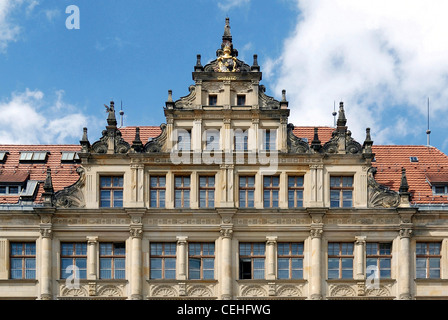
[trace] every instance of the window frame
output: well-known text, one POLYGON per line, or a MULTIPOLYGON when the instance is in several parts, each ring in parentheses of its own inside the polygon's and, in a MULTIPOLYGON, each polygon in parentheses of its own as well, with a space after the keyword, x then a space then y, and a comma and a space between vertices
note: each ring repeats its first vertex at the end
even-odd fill
POLYGON ((218 95, 216 94, 209 94, 208 97, 208 106, 217 106, 218 104, 218 95))
POLYGON ((14 241, 9 243, 9 249, 10 247, 9 256, 9 279, 14 280, 32 279, 36 279, 36 246, 36 242, 18 242, 14 241), (14 266, 13 260, 21 260, 21 277, 16 277, 13 273, 19 269, 13 269, 13 264, 14 266), (13 247, 15 245, 20 245, 22 246, 20 254, 15 254, 13 247), (27 254, 27 245, 31 245, 33 250, 31 254, 27 254), (33 261, 34 268, 28 266, 28 260, 33 261), (28 274, 28 272, 32 273, 30 277, 28 274))
POLYGON ((246 94, 237 94, 236 99, 236 103, 237 101, 236 105, 239 106, 246 106, 246 94), (243 103, 239 103, 241 102, 240 99, 241 99, 243 103))
POLYGON ((392 263, 392 242, 366 242, 366 271, 369 266, 368 259, 376 260, 375 266, 377 267, 378 272, 377 276, 381 279, 391 279, 392 269, 391 263, 392 263), (382 250, 381 245, 388 245, 389 254, 382 254, 381 251, 382 250), (387 268, 381 266, 381 260, 389 260, 389 267, 387 268), (373 245, 377 245, 376 252, 374 253, 369 253, 369 246, 373 245), (382 276, 382 271, 388 271, 388 276, 382 276))
POLYGON ((214 242, 192 242, 188 244, 188 278, 191 280, 215 280, 215 260, 216 250, 214 242), (199 274, 199 278, 193 277, 192 274, 193 271, 196 271, 196 269, 192 269, 192 260, 200 260, 199 274), (204 253, 204 247, 205 245, 213 247, 213 254, 211 255, 204 253), (198 245, 200 246, 200 254, 191 254, 192 247, 198 245), (206 260, 211 260, 212 258, 213 264, 213 269, 205 268, 206 260), (204 272, 211 271, 209 270, 213 270, 213 275, 211 278, 205 277, 204 272))
POLYGON ((174 242, 151 242, 150 245, 150 265, 149 276, 151 280, 176 280, 176 276, 177 252, 177 244, 174 242), (153 277, 153 271, 158 269, 154 269, 153 264, 153 260, 160 259, 161 263, 161 270, 160 268, 161 277, 159 278, 153 277), (174 260, 174 269, 167 269, 166 265, 167 259, 174 260), (161 244, 162 250, 161 254, 154 254, 153 246, 156 246, 161 244), (174 272, 174 277, 166 277, 166 272, 168 271, 174 272), (170 249, 169 253, 166 253, 166 246, 169 245, 170 249), (174 247, 174 254, 171 249, 174 247))
POLYGON ((62 264, 63 259, 72 259, 72 265, 76 266, 79 270, 79 278, 76 277, 76 272, 74 272, 75 278, 80 280, 87 279, 87 242, 61 242, 60 246, 60 279, 67 279, 71 274, 64 276, 66 271, 63 267, 63 262, 62 264), (64 245, 72 245, 72 249, 71 254, 65 254, 63 249, 64 245), (77 265, 76 261, 84 261, 85 267, 81 268, 77 265), (82 254, 77 254, 76 247, 78 245, 80 245, 82 254))
POLYGON ((238 177, 239 182, 238 183, 239 188, 238 192, 239 198, 238 200, 239 204, 238 204, 240 208, 254 208, 255 206, 255 175, 242 175, 238 177), (249 178, 253 178, 254 184, 253 182, 253 187, 249 185, 249 178), (244 204, 246 205, 242 206, 243 202, 241 195, 242 192, 244 192, 244 204), (244 185, 241 184, 242 180, 243 178, 245 181, 244 185), (252 194, 252 199, 251 201, 249 195, 252 194), (252 203, 252 205, 248 204, 252 203))
POLYGON ((109 279, 107 280, 117 279, 121 280, 126 279, 126 246, 125 242, 99 242, 99 278, 102 279, 109 279), (110 271, 111 277, 104 277, 101 272, 107 269, 102 267, 102 259, 110 259, 111 263, 110 271), (112 249, 111 254, 103 254, 101 247, 105 245, 112 245, 112 249), (118 244, 123 246, 124 253, 120 253, 116 253, 116 247, 118 244), (123 260, 123 268, 118 268, 117 265, 118 261, 123 260), (117 272, 122 272, 123 275, 121 276, 118 275, 117 272))
POLYGON ((150 208, 165 208, 166 206, 166 175, 161 174, 159 175, 153 174, 155 175, 150 175, 149 180, 149 204, 150 208), (165 179, 164 180, 164 184, 162 187, 160 181, 161 178, 165 179), (153 199, 152 195, 153 191, 154 191, 156 195, 156 199, 153 199), (154 187, 152 183, 153 179, 156 179, 156 184, 154 187), (162 201, 161 193, 164 193, 163 197, 162 201), (153 206, 153 201, 155 201, 155 206, 153 206), (161 205, 161 200, 162 202, 163 200, 163 205, 161 205))
POLYGON ((178 174, 180 175, 174 175, 174 207, 177 208, 190 208, 191 206, 191 176, 189 175, 184 175, 178 174), (181 186, 176 186, 176 181, 177 177, 181 179, 181 186), (177 193, 179 191, 181 195, 180 204, 180 206, 176 204, 178 204, 178 200, 177 193), (188 178, 189 180, 188 186, 185 186, 185 178, 188 178), (188 196, 185 196, 186 192, 188 192, 188 196))
POLYGON ((304 202, 304 176, 302 175, 289 175, 288 178, 288 208, 303 208, 304 202), (293 198, 291 201, 290 193, 292 192, 293 194, 293 198), (298 185, 299 177, 301 180, 301 185, 298 185), (290 182, 293 178, 294 182, 292 186, 290 182), (299 191, 301 193, 301 197, 299 199, 298 195, 299 191), (299 201, 301 204, 301 206, 298 205, 299 201), (291 207, 291 203, 293 204, 291 207))
POLYGON ((353 208, 354 196, 354 175, 343 175, 331 174, 330 177, 330 208, 353 208), (348 200, 344 200, 344 192, 348 192, 349 191, 351 192, 351 196, 350 200, 351 204, 350 206, 346 206, 345 207, 344 202, 348 200), (333 206, 333 202, 336 200, 332 200, 332 193, 334 192, 338 192, 338 206, 333 206), (344 186, 344 178, 351 178, 351 186, 344 186), (334 178, 339 178, 339 185, 336 186, 332 184, 332 179, 334 178))
POLYGON ((338 279, 353 279, 354 265, 354 243, 350 242, 328 242, 327 249, 327 279, 331 280, 338 279), (336 269, 330 269, 330 259, 338 259, 338 278, 330 277, 330 271, 336 269), (336 245, 340 246, 337 254, 330 254, 330 245, 336 245), (351 248, 351 254, 343 254, 343 246, 348 244, 351 248), (343 268, 343 259, 351 261, 351 268, 343 268), (351 270, 351 277, 345 277, 344 275, 344 271, 351 270))
POLYGON ((266 242, 240 242, 238 247, 239 261, 239 280, 257 280, 266 279, 266 242), (250 274, 250 278, 245 278, 243 274, 246 274, 245 270, 243 267, 243 259, 245 264, 250 259, 251 267, 250 274), (250 245, 250 255, 245 255, 241 254, 241 245, 250 245), (259 246, 264 248, 264 254, 260 255, 261 254, 254 254, 254 247, 259 246), (255 268, 255 260, 263 260, 263 268, 255 268), (255 270, 263 270, 263 278, 255 277, 255 270))
POLYGON ((415 267, 415 279, 441 279, 442 271, 442 253, 441 255, 442 247, 442 243, 433 241, 431 242, 416 242, 416 253, 415 258, 416 256, 415 267), (419 276, 419 270, 418 263, 418 259, 425 259, 425 278, 419 276), (418 254, 418 244, 424 244, 426 248, 424 254, 418 254), (438 245, 438 254, 431 254, 431 250, 430 246, 436 244, 438 245), (431 259, 438 259, 438 268, 432 268, 430 263, 431 259), (438 277, 431 276, 431 270, 438 270, 438 277))
POLYGON ((263 176, 263 204, 264 208, 279 208, 280 186, 280 176, 278 175, 275 175, 271 176, 263 176), (275 192, 277 195, 277 199, 275 202, 274 198, 275 192), (266 179, 269 179, 269 185, 266 185, 266 179), (274 186, 275 177, 277 180, 277 184, 275 185, 274 186), (269 196, 267 197, 266 195, 267 191, 269 196), (267 205, 266 206, 268 200, 269 204, 267 205))
POLYGON ((198 197, 199 207, 202 208, 214 208, 215 206, 216 186, 216 180, 215 175, 199 175, 198 180, 199 181, 198 188, 198 197), (205 186, 202 186, 201 179, 205 179, 205 186), (201 195, 203 191, 204 193, 205 191, 205 199, 203 199, 201 195), (210 186, 210 179, 213 179, 213 186, 210 186), (204 200, 206 205, 202 205, 202 200, 204 200))
POLYGON ((278 129, 274 128, 271 129, 267 128, 269 129, 264 129, 263 138, 263 146, 262 150, 265 151, 278 151, 277 145, 278 131, 277 133, 278 129))
POLYGON ((304 279, 304 267, 303 263, 304 259, 304 242, 277 242, 277 279, 294 280, 304 279), (280 260, 285 260, 288 259, 288 278, 280 277, 280 270, 287 270, 285 269, 280 269, 280 260), (284 245, 288 245, 288 254, 282 254, 279 248, 284 245), (301 268, 293 268, 293 260, 295 259, 300 260, 301 268), (298 245, 298 254, 293 253, 293 245, 298 245), (297 272, 301 273, 301 277, 294 277, 293 274, 294 270, 297 272))
POLYGON ((115 174, 113 175, 108 175, 104 174, 99 176, 99 204, 100 208, 123 208, 124 206, 124 175, 115 174), (108 190, 109 194, 108 202, 109 200, 110 205, 108 206, 103 205, 103 200, 104 202, 102 195, 103 191, 107 192, 108 190), (119 197, 118 200, 115 199, 115 192, 117 191, 121 191, 122 195, 121 196, 121 206, 115 204, 116 200, 119 204, 119 197), (108 186, 103 186, 103 179, 107 179, 105 178, 110 178, 112 183, 108 186), (114 186, 114 178, 118 178, 121 179, 121 186, 114 186))

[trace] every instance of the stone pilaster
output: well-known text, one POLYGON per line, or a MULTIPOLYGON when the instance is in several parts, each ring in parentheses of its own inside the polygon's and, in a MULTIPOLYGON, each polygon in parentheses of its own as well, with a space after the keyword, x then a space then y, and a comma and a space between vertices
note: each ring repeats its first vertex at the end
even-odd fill
POLYGON ((310 234, 311 242, 311 275, 309 283, 310 283, 310 298, 313 300, 318 300, 322 299, 322 246, 323 224, 323 219, 324 213, 315 211, 311 211, 310 215, 312 223, 311 224, 310 234))
POLYGON ((142 282, 143 278, 142 271, 142 245, 143 231, 142 226, 141 215, 131 215, 130 235, 131 241, 131 273, 130 277, 131 291, 131 300, 141 300, 143 296, 142 289, 142 282))
POLYGON ((187 280, 187 243, 188 237, 184 236, 178 236, 177 239, 177 271, 178 269, 177 276, 177 280, 187 280))
POLYGON ((52 228, 51 215, 46 215, 41 215, 40 233, 41 235, 41 267, 40 286, 41 290, 40 297, 41 300, 52 300, 52 234, 52 228))
POLYGON ((266 237, 267 254, 266 258, 267 270, 267 280, 275 280, 276 278, 276 251, 277 237, 266 237))

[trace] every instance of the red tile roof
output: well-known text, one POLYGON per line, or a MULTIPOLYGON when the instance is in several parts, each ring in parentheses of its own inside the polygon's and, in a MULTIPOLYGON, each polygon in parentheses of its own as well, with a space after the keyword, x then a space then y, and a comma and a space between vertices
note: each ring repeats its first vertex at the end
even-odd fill
POLYGON ((448 204, 448 199, 447 195, 433 195, 432 189, 427 176, 442 176, 446 177, 448 174, 448 156, 443 153, 435 147, 421 146, 410 146, 400 145, 378 146, 373 145, 373 150, 377 162, 373 162, 373 166, 377 168, 376 181, 396 191, 399 190, 401 179, 401 169, 403 166, 406 170, 406 175, 409 187, 409 191, 412 195, 412 202, 423 204, 448 204), (411 162, 409 157, 417 157, 419 162, 411 162))
MULTIPOLYGON (((61 151, 80 151, 80 145, 0 145, 0 151, 8 151, 7 160, 0 164, 0 181, 10 179, 12 175, 29 175, 29 179, 40 181, 39 188, 36 199, 38 203, 42 201, 41 197, 43 190, 43 183, 46 177, 46 171, 48 167, 52 169, 52 175, 53 185, 55 192, 61 190, 65 187, 70 186, 78 180, 79 176, 75 171, 79 164, 73 162, 69 163, 61 162, 61 151), (20 151, 48 151, 48 156, 46 162, 20 162, 20 151)), ((13 204, 18 202, 19 196, 0 195, 0 204, 13 204)))

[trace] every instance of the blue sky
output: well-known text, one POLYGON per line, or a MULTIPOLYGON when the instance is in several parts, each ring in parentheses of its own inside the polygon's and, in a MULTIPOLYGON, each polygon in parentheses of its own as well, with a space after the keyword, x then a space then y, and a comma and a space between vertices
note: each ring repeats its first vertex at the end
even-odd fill
POLYGON ((88 126, 91 143, 98 139, 106 123, 105 105, 113 98, 118 109, 122 101, 125 114, 124 126, 159 125, 164 122, 163 107, 170 88, 175 99, 187 95, 197 54, 201 54, 203 65, 215 58, 216 49, 220 46, 226 16, 230 17, 234 45, 239 51, 239 58, 251 64, 253 54, 258 54, 267 93, 279 99, 282 89, 286 89, 291 111, 290 122, 299 125, 333 125, 333 106, 344 100, 349 126, 356 140, 363 142, 365 127, 371 127, 374 144, 426 144, 427 102, 430 98, 431 144, 448 153, 447 99, 448 95, 448 47, 446 40, 448 25, 443 14, 447 6, 443 1, 436 1, 430 6, 419 0, 374 1, 352 0, 164 0, 0 0, 0 75, 0 143, 78 143, 84 126, 88 126), (80 29, 66 29, 66 7, 76 5, 80 11, 80 29))

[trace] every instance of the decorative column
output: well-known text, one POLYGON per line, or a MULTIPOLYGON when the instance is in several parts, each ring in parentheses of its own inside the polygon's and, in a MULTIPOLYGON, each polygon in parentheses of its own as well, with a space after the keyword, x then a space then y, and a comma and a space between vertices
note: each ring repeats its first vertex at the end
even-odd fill
POLYGON ((276 278, 275 266, 276 258, 276 249, 277 237, 266 237, 267 242, 266 240, 267 251, 266 249, 267 255, 267 280, 275 280, 276 278))
POLYGON ((130 233, 131 243, 131 274, 130 278, 131 288, 131 300, 142 300, 143 297, 142 292, 142 278, 143 280, 142 271, 142 245, 143 229, 141 220, 141 216, 136 215, 131 217, 130 233))
POLYGON ((312 212, 310 214, 312 223, 311 224, 310 236, 311 240, 311 275, 309 283, 310 285, 310 298, 313 300, 318 300, 322 299, 322 261, 321 257, 322 249, 323 219, 324 213, 320 212, 312 212))
POLYGON ((98 237, 87 237, 88 250, 87 255, 87 279, 90 280, 97 280, 97 255, 98 237))
POLYGON ((361 296, 365 295, 366 287, 366 279, 364 263, 365 259, 364 260, 365 252, 366 236, 357 236, 355 243, 355 270, 354 279, 358 280, 357 286, 358 288, 358 295, 361 296))
POLYGON ((416 213, 416 209, 410 208, 404 208, 402 209, 398 209, 401 221, 400 225, 399 236, 400 240, 399 255, 399 259, 398 286, 399 300, 408 300, 412 299, 411 286, 413 275, 411 271, 411 238, 413 231, 412 215, 416 213))
POLYGON ((178 268, 177 280, 187 280, 187 244, 188 237, 184 236, 178 236, 177 239, 177 270, 178 268))
POLYGON ((237 209, 216 209, 221 216, 222 220, 220 229, 221 249, 221 260, 220 258, 221 270, 220 280, 221 284, 221 300, 229 300, 233 299, 233 281, 232 244, 233 226, 232 222, 232 218, 237 209))
POLYGON ((410 265, 411 267, 410 258, 411 258, 410 245, 412 229, 408 228, 401 228, 399 232, 400 241, 399 262, 399 298, 401 300, 411 300, 411 274, 410 265))
POLYGON ((51 215, 42 215, 41 218, 40 230, 41 236, 41 272, 40 279, 41 295, 40 300, 52 300, 52 235, 52 230, 51 215))

